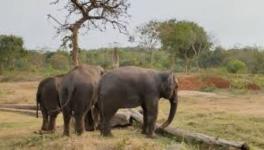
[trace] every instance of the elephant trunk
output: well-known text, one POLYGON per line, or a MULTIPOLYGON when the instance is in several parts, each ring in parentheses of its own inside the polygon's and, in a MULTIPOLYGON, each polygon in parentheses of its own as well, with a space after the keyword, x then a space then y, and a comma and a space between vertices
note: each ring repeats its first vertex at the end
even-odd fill
POLYGON ((170 124, 173 120, 177 110, 178 101, 178 97, 176 93, 174 95, 170 100, 170 105, 171 105, 169 114, 168 118, 166 122, 162 124, 160 128, 164 129, 165 128, 170 125, 170 124))

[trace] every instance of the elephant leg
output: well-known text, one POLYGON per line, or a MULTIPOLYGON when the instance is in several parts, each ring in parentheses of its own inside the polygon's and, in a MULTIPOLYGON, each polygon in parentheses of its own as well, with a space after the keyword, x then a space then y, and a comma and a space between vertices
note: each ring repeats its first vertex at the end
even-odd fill
POLYGON ((108 107, 108 110, 103 110, 100 117, 101 117, 101 121, 100 125, 101 131, 101 135, 106 136, 112 136, 111 130, 111 126, 110 122, 112 118, 117 111, 119 109, 114 108, 110 109, 108 107))
POLYGON ((92 110, 88 111, 88 112, 85 117, 85 127, 86 131, 94 131, 95 129, 95 123, 93 117, 92 110))
POLYGON ((153 100, 151 101, 148 100, 149 103, 150 101, 150 103, 146 105, 146 111, 147 115, 146 113, 147 119, 146 117, 147 129, 146 131, 147 137, 154 138, 155 136, 155 132, 154 134, 156 121, 157 120, 158 108, 158 100, 154 99, 156 100, 151 99, 153 100))
POLYGON ((49 130, 51 131, 55 131, 56 121, 56 120, 58 113, 53 113, 55 114, 50 115, 49 124, 49 130))
POLYGON ((81 135, 83 133, 84 129, 84 123, 85 115, 82 113, 76 113, 74 114, 75 122, 75 130, 77 134, 77 135, 81 135))
POLYGON ((147 116, 148 118, 146 107, 145 105, 142 106, 143 112, 143 121, 142 130, 142 134, 146 134, 147 130, 147 116))
POLYGON ((69 136, 70 134, 70 122, 72 113, 70 108, 66 107, 63 109, 63 113, 64 125, 64 133, 63 133, 65 136, 69 136))
POLYGON ((43 122, 42 120, 42 125, 41 130, 46 131, 48 130, 48 122, 49 116, 46 110, 44 109, 46 108, 41 107, 42 116, 43 122))

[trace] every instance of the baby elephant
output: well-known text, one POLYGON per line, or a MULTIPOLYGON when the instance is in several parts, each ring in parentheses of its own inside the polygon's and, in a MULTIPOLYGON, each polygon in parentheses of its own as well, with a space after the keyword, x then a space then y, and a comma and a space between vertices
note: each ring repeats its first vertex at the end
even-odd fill
MULTIPOLYGON (((61 112, 60 104, 59 99, 59 86, 61 83, 64 76, 65 75, 57 75, 59 76, 50 77, 45 79, 41 81, 38 87, 36 99, 37 103, 37 118, 38 116, 38 108, 40 108, 42 115, 43 119, 41 129, 41 133, 46 132, 46 133, 55 131, 55 127, 57 115, 61 112)), ((92 108, 87 114, 85 118, 85 129, 88 131, 93 131, 98 125, 99 120, 98 119, 98 111, 96 108, 92 108)))
POLYGON ((121 67, 110 72, 105 74, 101 79, 99 89, 100 89, 98 102, 99 104, 101 115, 100 114, 101 120, 100 126, 101 128, 101 134, 105 136, 111 135, 110 121, 119 108, 133 108, 139 106, 143 107, 143 114, 144 120, 142 133, 146 134, 149 137, 154 137, 155 124, 156 122, 158 111, 158 103, 160 98, 165 98, 169 100, 171 106, 169 115, 167 121, 160 128, 164 128, 168 126, 172 121, 175 115, 177 107, 178 100, 177 93, 178 84, 176 79, 173 73, 167 72, 160 72, 153 70, 130 66, 132 67, 121 67))
POLYGON ((55 130, 55 122, 56 118, 60 111, 59 98, 58 91, 58 87, 62 80, 63 76, 64 75, 57 75, 59 76, 50 77, 45 79, 41 81, 38 87, 36 98, 37 104, 37 118, 38 116, 38 108, 40 107, 41 112, 43 117, 43 120, 41 130, 44 131, 51 131, 51 132, 55 130))

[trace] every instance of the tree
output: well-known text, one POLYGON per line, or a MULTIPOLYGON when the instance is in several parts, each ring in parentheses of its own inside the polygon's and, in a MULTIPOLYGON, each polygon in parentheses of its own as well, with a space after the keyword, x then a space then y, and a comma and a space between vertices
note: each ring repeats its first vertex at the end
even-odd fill
POLYGON ((60 25, 57 29, 58 33, 66 32, 70 31, 71 35, 66 34, 63 39, 63 45, 66 45, 70 41, 70 47, 72 47, 72 60, 74 65, 79 65, 78 50, 79 52, 78 38, 79 32, 81 28, 85 28, 90 31, 93 28, 98 29, 101 31, 106 30, 107 25, 111 24, 114 29, 118 29, 122 33, 126 33, 127 30, 126 27, 127 22, 124 20, 129 17, 127 11, 130 5, 127 0, 69 0, 65 1, 57 0, 52 3, 55 4, 62 3, 67 11, 68 13, 64 23, 62 23, 54 17, 50 15, 47 16, 52 19, 60 25))
POLYGON ((150 52, 150 63, 152 66, 153 60, 153 50, 159 45, 160 41, 158 35, 159 35, 158 30, 159 22, 155 21, 150 21, 150 22, 143 24, 137 27, 137 31, 139 34, 139 46, 146 50, 150 52))
POLYGON ((11 35, 0 35, 0 72, 3 70, 4 66, 9 67, 14 67, 16 59, 24 52, 23 43, 24 45, 23 39, 20 37, 15 36, 11 35))
MULTIPOLYGON (((203 28, 194 22, 184 21, 169 20, 161 23, 158 30, 159 32, 159 37, 161 41, 162 47, 163 49, 167 50, 171 53, 173 62, 175 65, 175 57, 178 56, 183 59, 185 60, 185 71, 187 72, 190 65, 191 59, 196 58, 194 57, 199 58, 198 57, 202 51, 208 51, 211 46, 211 43, 207 34, 203 28)), ((197 67, 199 68, 198 59, 196 62, 197 67)))
POLYGON ((199 63, 200 66, 204 68, 217 67, 218 67, 224 64, 224 60, 226 59, 226 54, 224 48, 220 47, 216 47, 214 51, 205 51, 201 52, 201 53, 198 59, 199 63))
POLYGON ((229 61, 226 65, 226 68, 229 73, 245 73, 247 69, 247 67, 245 63, 237 59, 229 61))

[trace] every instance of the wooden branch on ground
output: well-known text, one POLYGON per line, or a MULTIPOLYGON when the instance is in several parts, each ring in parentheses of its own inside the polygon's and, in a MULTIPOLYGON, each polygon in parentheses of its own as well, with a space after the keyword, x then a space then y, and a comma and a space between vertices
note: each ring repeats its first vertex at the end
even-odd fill
MULTIPOLYGON (((1 108, 0 106, 0 111, 12 112, 16 112, 24 114, 31 116, 36 116, 36 111, 23 109, 9 108, 1 108)), ((39 117, 41 114, 39 110, 39 112, 39 117)))
MULTIPOLYGON (((176 128, 168 127, 164 129, 157 129, 155 132, 168 134, 176 137, 177 139, 182 140, 187 143, 199 145, 201 149, 212 149, 231 150, 249 150, 249 146, 244 142, 240 142, 230 141, 214 137, 199 133, 193 133, 182 129, 176 128)), ((133 119, 138 122, 142 124, 143 124, 143 116, 139 112, 134 110, 130 110, 132 118, 133 119)), ((158 127, 161 125, 157 124, 156 123, 156 127, 158 127)))
POLYGON ((0 104, 0 108, 10 108, 17 109, 32 110, 36 110, 36 105, 28 104, 0 104))

